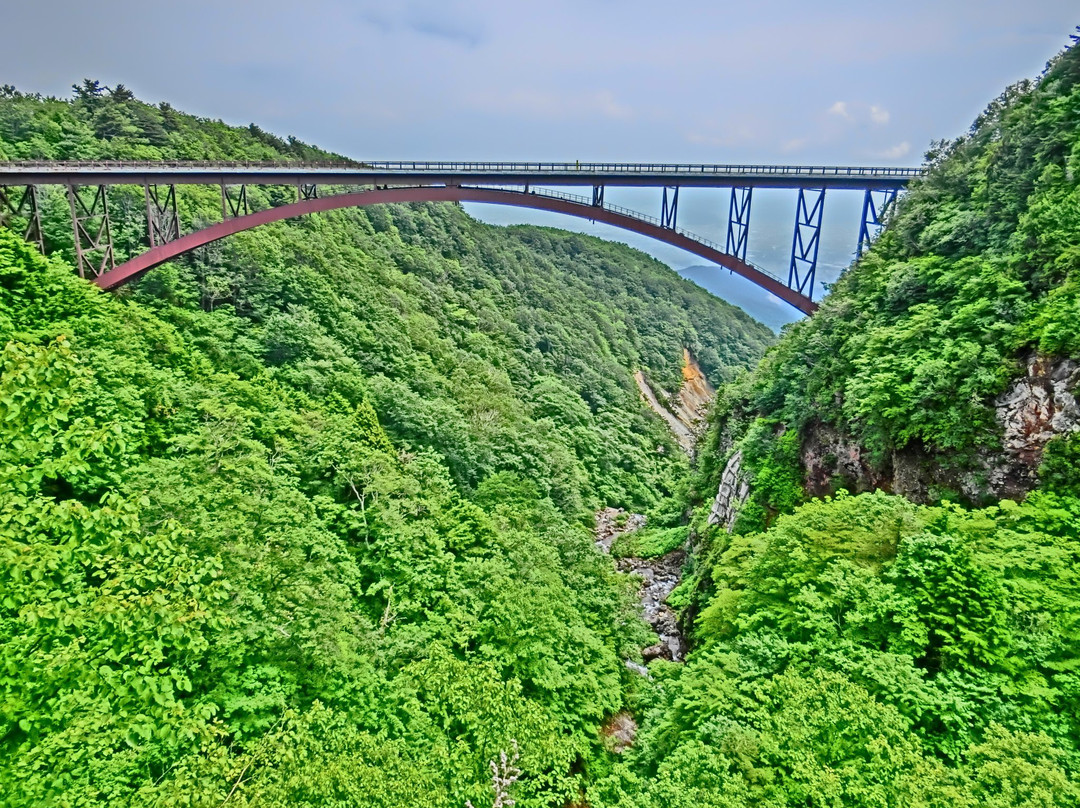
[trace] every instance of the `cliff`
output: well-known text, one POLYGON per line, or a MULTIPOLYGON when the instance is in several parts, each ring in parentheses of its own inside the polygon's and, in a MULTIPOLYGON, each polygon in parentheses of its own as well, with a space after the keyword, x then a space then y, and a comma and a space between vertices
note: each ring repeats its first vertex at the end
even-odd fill
POLYGON ((1038 80, 1011 86, 978 117, 970 132, 950 142, 935 143, 927 154, 928 173, 902 196, 875 245, 841 277, 814 317, 793 325, 749 377, 723 390, 702 466, 707 491, 724 493, 730 458, 739 451, 742 478, 750 483, 745 528, 757 529, 807 497, 825 495, 842 488, 854 491, 885 490, 925 503, 948 497, 976 505, 1005 497, 1019 500, 1040 484, 1049 490, 1069 490, 1080 470, 1077 360, 1080 356, 1080 132, 1080 55, 1074 50, 1059 55, 1038 80))
POLYGON ((715 389, 688 348, 683 348, 682 381, 674 396, 667 391, 650 383, 644 371, 638 370, 634 372, 634 378, 642 398, 654 412, 663 419, 683 450, 690 456, 694 455, 697 442, 706 428, 706 415, 716 396, 715 389))

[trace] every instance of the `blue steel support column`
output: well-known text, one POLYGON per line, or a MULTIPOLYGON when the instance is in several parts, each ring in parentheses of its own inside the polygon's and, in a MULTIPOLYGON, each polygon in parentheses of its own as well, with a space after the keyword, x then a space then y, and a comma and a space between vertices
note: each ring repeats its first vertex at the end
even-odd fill
POLYGON ((812 298, 820 238, 820 233, 825 193, 824 189, 803 189, 799 188, 791 259, 789 270, 788 286, 802 294, 812 298), (812 195, 813 203, 807 204, 807 194, 812 195))
POLYGON ((675 230, 676 226, 679 186, 672 186, 673 193, 670 202, 668 193, 669 187, 665 186, 663 190, 663 195, 661 219, 661 226, 667 229, 675 230))
POLYGON ((864 198, 856 257, 861 257, 862 252, 870 247, 873 239, 883 226, 885 216, 897 197, 897 189, 886 189, 880 190, 866 189, 864 198), (880 201, 874 197, 875 193, 881 195, 880 201))
POLYGON ((604 194, 605 186, 601 185, 594 185, 592 195, 592 205, 598 207, 604 207, 604 194))
POLYGON ((730 196, 729 215, 725 252, 736 257, 745 262, 747 250, 753 187, 732 187, 730 196))

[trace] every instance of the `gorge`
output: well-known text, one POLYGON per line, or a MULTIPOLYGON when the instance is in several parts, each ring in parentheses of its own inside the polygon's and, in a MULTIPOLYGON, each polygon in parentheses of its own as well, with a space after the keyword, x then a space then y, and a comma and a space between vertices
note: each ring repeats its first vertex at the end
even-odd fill
MULTIPOLYGON (((0 234, 0 805, 485 806, 507 798, 524 807, 965 806, 1067 808, 1080 804, 1080 241, 1080 49, 1059 52, 1040 77, 1008 89, 956 140, 935 144, 874 245, 847 269, 814 312, 779 335, 630 246, 545 227, 483 225, 454 204, 371 205, 276 222, 191 251, 110 294, 77 277, 71 200, 57 187, 40 195, 41 253, 16 210, 0 234)), ((340 158, 299 141, 196 117, 88 80, 66 101, 5 88, 0 101, 0 161, 97 160, 303 162, 340 158)), ((107 190, 118 256, 144 250, 144 190, 118 185, 107 190)), ((177 186, 177 212, 187 233, 221 216, 214 187, 177 186)), ((270 185, 247 189, 254 210, 291 204, 297 189, 270 185)))

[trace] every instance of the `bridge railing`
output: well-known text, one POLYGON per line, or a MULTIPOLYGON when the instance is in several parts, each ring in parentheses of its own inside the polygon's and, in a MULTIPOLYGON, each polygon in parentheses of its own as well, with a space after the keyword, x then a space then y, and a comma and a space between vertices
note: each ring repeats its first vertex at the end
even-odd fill
POLYGON ((309 161, 224 161, 172 160, 105 160, 45 161, 23 160, 21 161, 0 161, 0 171, 8 170, 12 171, 27 170, 44 171, 53 170, 59 172, 83 169, 101 170, 120 169, 137 169, 141 170, 166 169, 183 169, 187 168, 201 170, 224 168, 244 168, 273 170, 288 169, 304 170, 309 169, 331 169, 335 170, 368 169, 370 165, 357 161, 338 162, 328 161, 315 162, 309 161))
POLYGON ((787 165, 722 164, 535 162, 387 161, 313 161, 279 162, 252 161, 134 161, 91 160, 87 161, 0 161, 0 172, 34 171, 63 173, 75 170, 153 170, 157 169, 182 170, 249 169, 254 170, 341 171, 417 173, 505 173, 614 174, 771 176, 909 178, 921 176, 924 170, 920 168, 877 166, 809 166, 787 165))
POLYGON ((363 164, 365 168, 390 171, 429 172, 511 172, 590 173, 679 174, 708 174, 829 176, 858 176, 914 178, 925 172, 922 168, 895 167, 766 165, 754 164, 689 164, 645 163, 521 162, 422 162, 400 161, 370 161, 363 164))

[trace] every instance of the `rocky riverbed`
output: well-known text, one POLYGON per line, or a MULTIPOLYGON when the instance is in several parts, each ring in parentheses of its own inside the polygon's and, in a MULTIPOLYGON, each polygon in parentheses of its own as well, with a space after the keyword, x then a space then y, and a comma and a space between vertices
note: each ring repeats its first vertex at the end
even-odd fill
MULTIPOLYGON (((613 559, 618 570, 640 577, 641 581, 639 592, 644 618, 657 634, 657 642, 641 651, 646 662, 659 658, 682 662, 686 652, 686 642, 679 628, 676 613, 665 603, 666 599, 679 583, 686 554, 684 550, 678 549, 656 558, 627 557, 613 559)), ((607 508, 596 513, 596 545, 610 555, 612 545, 619 536, 642 528, 647 520, 642 514, 627 514, 623 509, 607 508)))

